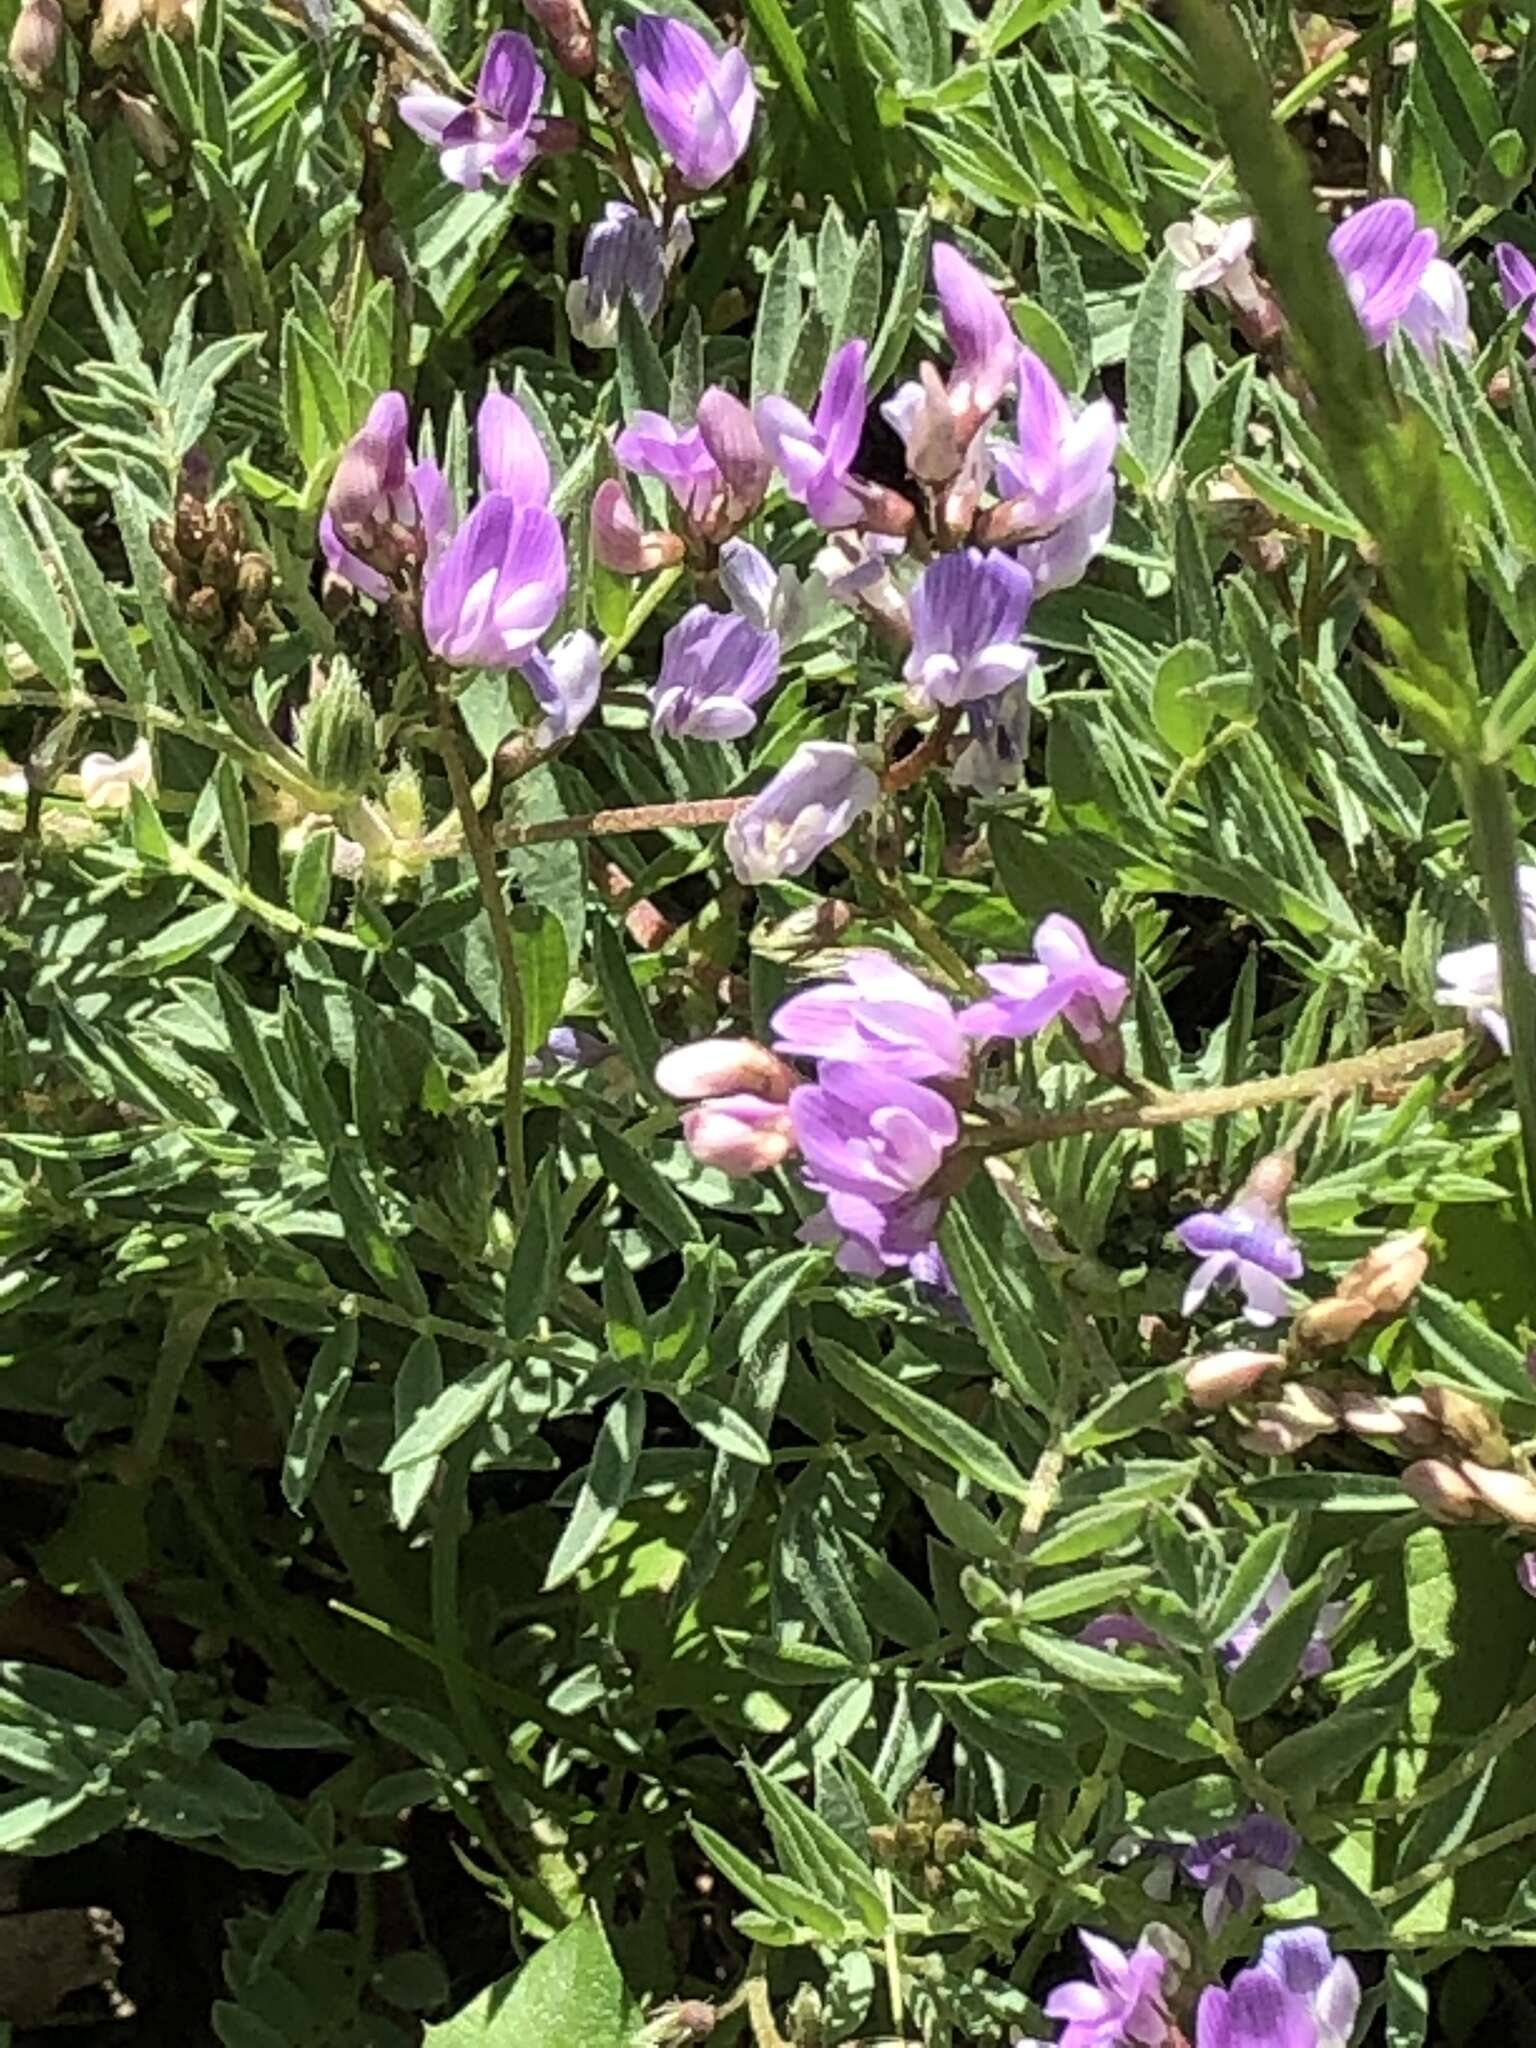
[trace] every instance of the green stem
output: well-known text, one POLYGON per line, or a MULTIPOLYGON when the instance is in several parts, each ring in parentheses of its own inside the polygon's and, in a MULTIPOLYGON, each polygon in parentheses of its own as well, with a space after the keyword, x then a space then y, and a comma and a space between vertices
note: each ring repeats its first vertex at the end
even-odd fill
POLYGON ((1386 1798, 1360 1802, 1341 1811, 1331 1809, 1327 1818, 1345 1820, 1381 1816, 1396 1816, 1427 1806, 1476 1778, 1498 1756, 1536 1728, 1536 1694, 1506 1716, 1444 1769, 1420 1783, 1411 1795, 1399 1799, 1386 1798))
POLYGON ((1536 1220, 1536 983, 1530 970, 1517 872, 1522 854, 1504 769, 1497 763, 1469 758, 1461 766, 1464 802, 1472 827, 1474 853, 1482 878, 1499 955, 1503 1010, 1509 1026, 1512 1079, 1521 1132, 1527 1214, 1536 1220))
POLYGON ((82 198, 73 177, 67 187, 65 201, 43 272, 18 327, 0 397, 0 449, 10 449, 16 445, 19 414, 26 370, 72 252, 82 219, 82 198))
POLYGON ((1397 1883, 1373 1894, 1374 1903, 1384 1909, 1398 1905, 1476 1862, 1526 1840, 1536 1833, 1536 1814, 1528 1814, 1439 1857, 1424 1863, 1397 1883))
POLYGON ((498 871, 491 837, 479 815, 459 739, 455 708, 449 691, 439 682, 435 695, 443 756, 466 845, 477 876, 481 898, 489 922, 502 985, 506 1068, 504 1080, 503 1122, 508 1182, 514 1216, 520 1220, 526 1212, 528 1185, 523 1126, 523 1099, 527 1048, 522 988, 514 935, 498 871))
POLYGON ((218 1303, 215 1296, 196 1294, 173 1299, 146 1399, 145 1410, 129 1454, 130 1466, 137 1482, 144 1485, 152 1478, 168 1437, 182 1385, 196 1355, 198 1345, 218 1303))

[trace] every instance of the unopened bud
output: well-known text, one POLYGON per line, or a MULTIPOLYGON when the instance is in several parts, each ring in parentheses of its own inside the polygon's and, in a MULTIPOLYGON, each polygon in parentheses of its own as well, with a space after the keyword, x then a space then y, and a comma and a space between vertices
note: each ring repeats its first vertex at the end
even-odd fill
POLYGON ((763 445, 750 409, 737 397, 717 385, 704 391, 697 408, 697 425, 706 449, 720 470, 726 484, 726 503, 720 524, 723 530, 711 537, 725 538, 756 511, 766 494, 773 467, 763 445))
POLYGON ((326 508, 343 537, 354 538, 366 532, 380 514, 388 480, 390 449, 383 436, 363 429, 348 444, 335 470, 326 498, 326 508))
POLYGON ((226 662, 232 667, 243 672, 254 669, 261 656, 261 634, 251 620, 242 615, 233 620, 223 641, 221 651, 226 662))
POLYGON ((1234 1348, 1197 1358, 1185 1370, 1185 1389, 1197 1407, 1212 1411, 1223 1409, 1252 1390, 1270 1373, 1282 1367, 1284 1362, 1280 1353, 1234 1348))
POLYGON ((26 0, 15 21, 9 45, 9 64, 19 83, 29 92, 39 91, 46 85, 57 61, 63 30, 62 12, 57 0, 26 0))
POLYGON ((154 102, 146 98, 120 91, 117 96, 119 116, 139 156, 153 170, 163 170, 173 162, 179 153, 179 139, 154 102))
POLYGON ((1290 1337, 1297 1352, 1307 1356, 1342 1347, 1351 1342, 1361 1329, 1375 1319, 1375 1311, 1367 1300, 1334 1295, 1309 1304, 1294 1320, 1290 1337))
POLYGON ((143 0, 101 0, 90 40, 90 54, 94 63, 100 68, 112 68, 127 61, 129 43, 138 31, 143 18, 143 0))
POLYGON ((1464 1460, 1460 1469, 1474 1496, 1504 1520, 1523 1528, 1536 1528, 1536 1481, 1514 1469, 1493 1469, 1479 1463, 1464 1460))
POLYGON ((561 69, 574 77, 587 78, 595 72, 597 59, 596 42, 590 17, 582 0, 524 0, 528 13, 543 30, 549 41, 552 53, 561 69))
POLYGON ((145 11, 157 29, 181 42, 190 40, 195 31, 201 10, 201 0, 148 0, 145 11))
POLYGON ((657 1086, 678 1100, 697 1101, 728 1095, 749 1094, 777 1103, 786 1102, 797 1078, 784 1061, 756 1041, 742 1038, 715 1038, 680 1047, 662 1057, 654 1073, 657 1086))
POLYGON ((188 597, 183 608, 183 614, 189 629, 194 635, 211 633, 223 625, 223 600, 217 590, 204 586, 193 591, 188 597))
POLYGON ((1409 1434, 1409 1419, 1396 1402, 1371 1392, 1351 1390, 1338 1395, 1339 1419, 1343 1427, 1355 1434, 1371 1438, 1397 1439, 1409 1434))
POLYGON ((222 595, 232 594, 235 590, 237 573, 235 558, 225 541, 215 537, 206 545, 201 564, 203 581, 222 595))
POLYGON ((374 769, 376 738, 374 714, 352 665, 337 659, 323 687, 305 711, 300 727, 305 761, 321 789, 338 800, 358 795, 366 785, 374 769))
POLYGON ((935 1829, 932 1841, 933 1860, 941 1867, 949 1865, 968 1853, 975 1839, 972 1830, 963 1822, 957 1819, 942 1821, 935 1829))
POLYGON ((644 574, 681 562, 686 551, 682 537, 665 529, 644 530, 622 482, 611 478, 600 485, 594 495, 591 516, 591 529, 594 555, 603 566, 619 574, 631 576, 644 574))
POLYGON ((884 1867, 890 1867, 897 1860, 898 1848, 895 1827, 882 1824, 869 1827, 867 1831, 868 1846, 877 1863, 884 1867))
POLYGON ((1279 1209, 1283 1204, 1295 1177, 1295 1158, 1291 1153, 1282 1151, 1269 1154, 1259 1160, 1248 1177, 1243 1192, 1266 1206, 1279 1209))
POLYGON ((189 491, 183 491, 176 501, 174 535, 176 549, 183 558, 190 561, 199 561, 210 537, 211 524, 207 506, 201 496, 189 491))
POLYGON ((915 522, 915 508, 905 496, 891 488, 865 484, 860 491, 863 502, 860 524, 867 532, 904 538, 915 522))
POLYGON ((1334 1433, 1339 1427, 1338 1411, 1332 1401, 1318 1389, 1294 1383, 1285 1386, 1277 1400, 1259 1408, 1254 1426, 1242 1434, 1240 1440, 1244 1446, 1265 1456, 1292 1456, 1321 1435, 1334 1433))
POLYGON ((1509 1463, 1510 1447, 1500 1423, 1480 1401, 1459 1389, 1447 1386, 1436 1386, 1426 1389, 1420 1398, 1427 1415, 1451 1444, 1485 1466, 1503 1466, 1509 1463))
POLYGON ((245 544, 245 524, 241 506, 235 498, 226 496, 211 507, 212 533, 235 557, 244 551, 245 544))
POLYGON ((1458 1466, 1444 1459, 1423 1459, 1405 1468, 1399 1478, 1403 1488, 1433 1520, 1446 1524, 1479 1519, 1483 1511, 1480 1498, 1458 1466))
POLYGON ((248 552, 239 559, 236 578, 236 591, 242 610, 249 616, 254 616, 270 597, 273 587, 273 572, 271 563, 266 557, 255 552, 248 552))
POLYGON ((1340 1280, 1335 1291, 1340 1297, 1368 1301, 1373 1315, 1380 1317, 1396 1316, 1408 1305, 1424 1278, 1429 1262, 1425 1244, 1426 1231, 1420 1229, 1385 1240, 1356 1262, 1340 1280))
POLYGON ((682 1121, 683 1138, 694 1159, 734 1177, 746 1177, 778 1167, 798 1148, 788 1109, 754 1095, 729 1095, 708 1101, 684 1114, 682 1121))

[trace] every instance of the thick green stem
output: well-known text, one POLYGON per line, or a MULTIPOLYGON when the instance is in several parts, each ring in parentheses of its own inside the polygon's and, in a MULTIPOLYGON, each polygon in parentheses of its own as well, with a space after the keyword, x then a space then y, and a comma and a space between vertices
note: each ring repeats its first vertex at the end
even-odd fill
POLYGON ((1474 850, 1488 901, 1490 918, 1499 952, 1503 1010, 1509 1026, 1513 1088, 1521 1129, 1527 1213, 1536 1218, 1536 984, 1530 969, 1518 879, 1521 850, 1504 770, 1499 764, 1481 760, 1464 761, 1461 774, 1465 806, 1472 825, 1474 850))

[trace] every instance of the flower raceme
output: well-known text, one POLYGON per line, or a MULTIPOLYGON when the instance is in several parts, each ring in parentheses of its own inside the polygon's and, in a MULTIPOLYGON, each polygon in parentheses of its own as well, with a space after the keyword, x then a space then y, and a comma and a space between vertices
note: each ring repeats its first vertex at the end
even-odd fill
POLYGON ((616 41, 634 77, 644 113, 656 140, 673 162, 683 183, 694 190, 705 190, 724 178, 747 150, 757 103, 757 91, 749 62, 740 49, 718 50, 698 29, 667 15, 641 14, 629 27, 616 30, 616 41))
POLYGON ((1114 410, 1106 399, 1095 400, 1077 412, 1041 358, 1023 347, 1018 354, 1018 398, 1014 439, 993 438, 991 452, 999 503, 985 517, 982 528, 988 540, 1018 544, 1018 561, 1031 575, 1036 596, 1077 583, 1108 540, 1115 508, 1114 461, 1119 429, 1114 410))
POLYGON ((537 117, 546 79, 532 42, 522 33, 503 30, 491 36, 470 106, 451 96, 420 87, 403 95, 399 113, 408 126, 437 150, 444 177, 473 191, 488 177, 502 185, 514 182, 538 154, 544 125, 537 117))
POLYGON ((864 517, 870 492, 851 476, 863 432, 868 400, 866 377, 867 341, 855 338, 842 345, 828 364, 814 414, 809 417, 786 397, 772 395, 758 400, 755 420, 763 445, 783 477, 790 496, 804 506, 820 527, 830 530, 854 526, 864 517))

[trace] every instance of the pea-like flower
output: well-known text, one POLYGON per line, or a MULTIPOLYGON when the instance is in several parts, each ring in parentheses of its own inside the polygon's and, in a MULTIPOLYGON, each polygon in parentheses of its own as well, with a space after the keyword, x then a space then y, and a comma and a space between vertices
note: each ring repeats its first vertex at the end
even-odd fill
POLYGON ((1500 293, 1507 311, 1512 312, 1524 308, 1523 331, 1528 338, 1536 342, 1536 266, 1527 255, 1514 244, 1502 242, 1495 245, 1493 253, 1498 275, 1500 293))
POLYGON ((1267 1814, 1256 1811, 1232 1827, 1200 1839, 1180 1850, 1177 1859, 1180 1875, 1203 1891, 1202 1920, 1208 1932, 1215 1935, 1231 1916, 1259 1902, 1274 1903, 1294 1894, 1300 1886, 1289 1874, 1301 1845, 1299 1834, 1287 1824, 1267 1814))
POLYGON ((1036 597, 1077 582, 1106 543, 1113 523, 1115 496, 1114 460, 1119 428, 1112 405, 1100 398, 1077 412, 1039 355, 1022 348, 1018 355, 1018 405, 1014 438, 994 438, 991 449, 1000 504, 986 516, 986 536, 1002 543, 1021 542, 1017 557, 1033 578, 1036 597))
POLYGON ((956 707, 995 697, 1027 674, 1037 656, 1021 639, 1033 594, 1033 582, 1029 572, 1003 552, 963 549, 942 555, 923 569, 908 599, 913 644, 904 671, 920 707, 956 707))
POLYGON ((905 1265, 933 1242, 942 1202, 930 1186, 960 1133, 956 1109, 937 1092, 884 1070, 832 1059, 821 1063, 816 1084, 795 1090, 788 1105, 804 1161, 806 1184, 826 1196, 826 1211, 806 1231, 811 1241, 839 1240, 838 1263, 844 1270, 873 1277, 888 1267, 905 1265))
POLYGON ((1333 231, 1328 245, 1371 346, 1382 346, 1400 324, 1425 354, 1432 354, 1443 339, 1464 350, 1469 344, 1465 289, 1453 267, 1437 256, 1438 239, 1433 229, 1420 226, 1411 203, 1401 198, 1385 198, 1367 204, 1333 231))
POLYGON ((949 243, 939 243, 933 251, 932 268, 941 316, 954 360, 947 383, 933 364, 924 363, 918 378, 901 386, 880 411, 902 439, 910 474, 928 483, 947 484, 960 470, 970 441, 1015 382, 1019 339, 1001 299, 978 270, 949 243))
POLYGON ((664 249, 656 222, 624 201, 608 202, 603 219, 589 228, 583 247, 580 275, 568 287, 566 304, 573 334, 589 348, 605 349, 617 346, 622 305, 627 295, 643 321, 650 322, 659 311, 668 272, 692 244, 692 231, 684 214, 676 214, 664 249))
POLYGON ((400 113, 407 126, 438 150, 443 176, 467 189, 478 190, 486 177, 505 185, 514 182, 538 154, 538 110, 545 88, 545 75, 531 40, 519 32, 503 30, 490 37, 471 105, 425 87, 411 90, 401 98, 400 113))
POLYGON ((791 567, 778 568, 762 551, 740 538, 728 541, 720 550, 718 573, 721 586, 733 610, 761 630, 777 632, 783 652, 792 647, 818 622, 825 604, 826 588, 817 574, 803 578, 791 567))
POLYGON ((413 464, 408 403, 402 394, 391 389, 374 400, 363 426, 346 447, 333 476, 319 525, 319 539, 330 568, 358 590, 381 604, 389 598, 394 580, 415 551, 419 512, 411 477, 413 464))
POLYGON ((761 630, 736 612, 717 612, 697 604, 672 627, 664 638, 660 674, 652 690, 653 727, 657 732, 714 740, 740 739, 757 723, 756 702, 774 687, 779 675, 780 645, 777 633, 761 630))
POLYGON ((600 647, 590 633, 577 630, 563 636, 546 653, 536 648, 522 659, 521 669, 544 716, 533 736, 534 745, 542 752, 572 736, 594 709, 600 692, 602 675, 600 647))
POLYGON ((1062 913, 1050 913, 1040 922, 1034 937, 1035 962, 985 965, 977 969, 992 993, 960 1012, 960 1026, 974 1038, 1021 1038, 1033 1035, 1058 1016, 1064 1017, 1081 1042, 1092 1045, 1105 1037, 1116 1024, 1130 992, 1127 977, 1097 959, 1082 928, 1062 913))
POLYGON ((778 1006, 772 1017, 776 1051, 787 1057, 859 1064, 914 1081, 965 1076, 970 1065, 970 1047, 950 1001, 889 955, 876 949, 860 949, 846 956, 841 979, 803 990, 778 1006))
POLYGON ((865 371, 868 343, 856 337, 843 345, 829 361, 815 412, 810 418, 786 397, 770 395, 758 401, 755 417, 761 438, 791 497, 804 504, 816 523, 828 531, 857 524, 864 510, 866 498, 852 483, 852 470, 862 436, 868 401, 865 371))
POLYGON ((720 386, 703 393, 694 423, 679 425, 657 412, 639 409, 613 443, 616 457, 627 469, 663 481, 696 532, 712 540, 723 540, 758 509, 772 471, 749 408, 720 386))
MULTIPOLYGON (((1269 1623, 1290 1598, 1294 1589, 1288 1576, 1282 1571, 1276 1573, 1257 1605, 1243 1623, 1219 1646, 1220 1657, 1228 1669, 1237 1669, 1254 1650, 1269 1623)), ((1332 1638, 1347 1612, 1347 1602, 1326 1602, 1320 1610, 1311 1637, 1302 1649, 1296 1676, 1304 1681, 1321 1676, 1333 1668, 1332 1638)))
POLYGON ((1017 786, 1023 775, 1032 722, 1032 710, 1027 677, 1001 691, 996 697, 978 701, 967 707, 968 738, 950 768, 949 780, 955 789, 971 791, 981 796, 995 796, 1017 786))
POLYGON ((1229 1986, 1212 1985, 1203 1992, 1198 2006, 1196 2048, 1349 2048, 1361 2000, 1357 1974, 1345 1958, 1334 1958, 1326 1935, 1318 1928, 1302 1927, 1271 1933, 1263 1942, 1258 1963, 1238 1973, 1229 1986))
POLYGON ((1277 1206, 1250 1188, 1221 1211, 1202 1211, 1181 1221, 1175 1233, 1185 1248, 1201 1260, 1185 1289, 1181 1312, 1188 1317, 1197 1311, 1213 1288, 1237 1285, 1243 1293, 1246 1320, 1264 1328, 1290 1315, 1290 1302, 1285 1283, 1299 1279, 1305 1269, 1301 1250, 1285 1228, 1277 1206))
POLYGON ((854 747, 837 742, 809 741, 800 746, 761 792, 736 813, 726 830, 724 844, 735 875, 743 883, 761 883, 805 872, 824 851, 844 835, 860 815, 874 807, 880 795, 880 782, 854 747))
POLYGON ((660 146, 672 160, 686 186, 702 191, 718 183, 738 163, 749 143, 758 95, 749 61, 740 49, 718 50, 699 30, 670 16, 643 13, 629 27, 617 30, 615 39, 634 76, 647 121, 660 146))
MULTIPOLYGON (((1436 963, 1436 1001, 1444 1005, 1466 1009, 1470 1021, 1488 1032, 1506 1054, 1510 1048, 1509 1028, 1505 1013, 1501 968, 1497 945, 1488 941, 1444 952, 1436 963)), ((1517 884, 1521 905, 1523 932, 1528 961, 1536 971, 1536 865, 1522 864, 1517 871, 1517 884)))
POLYGON ((1047 1996, 1043 2008, 1048 2018, 1065 2022, 1055 2048, 1170 2048, 1176 2037, 1167 2004, 1169 1959, 1145 1933, 1129 1953, 1104 1936, 1080 1928, 1077 1935, 1088 1959, 1090 1977, 1061 1984, 1047 1996))

